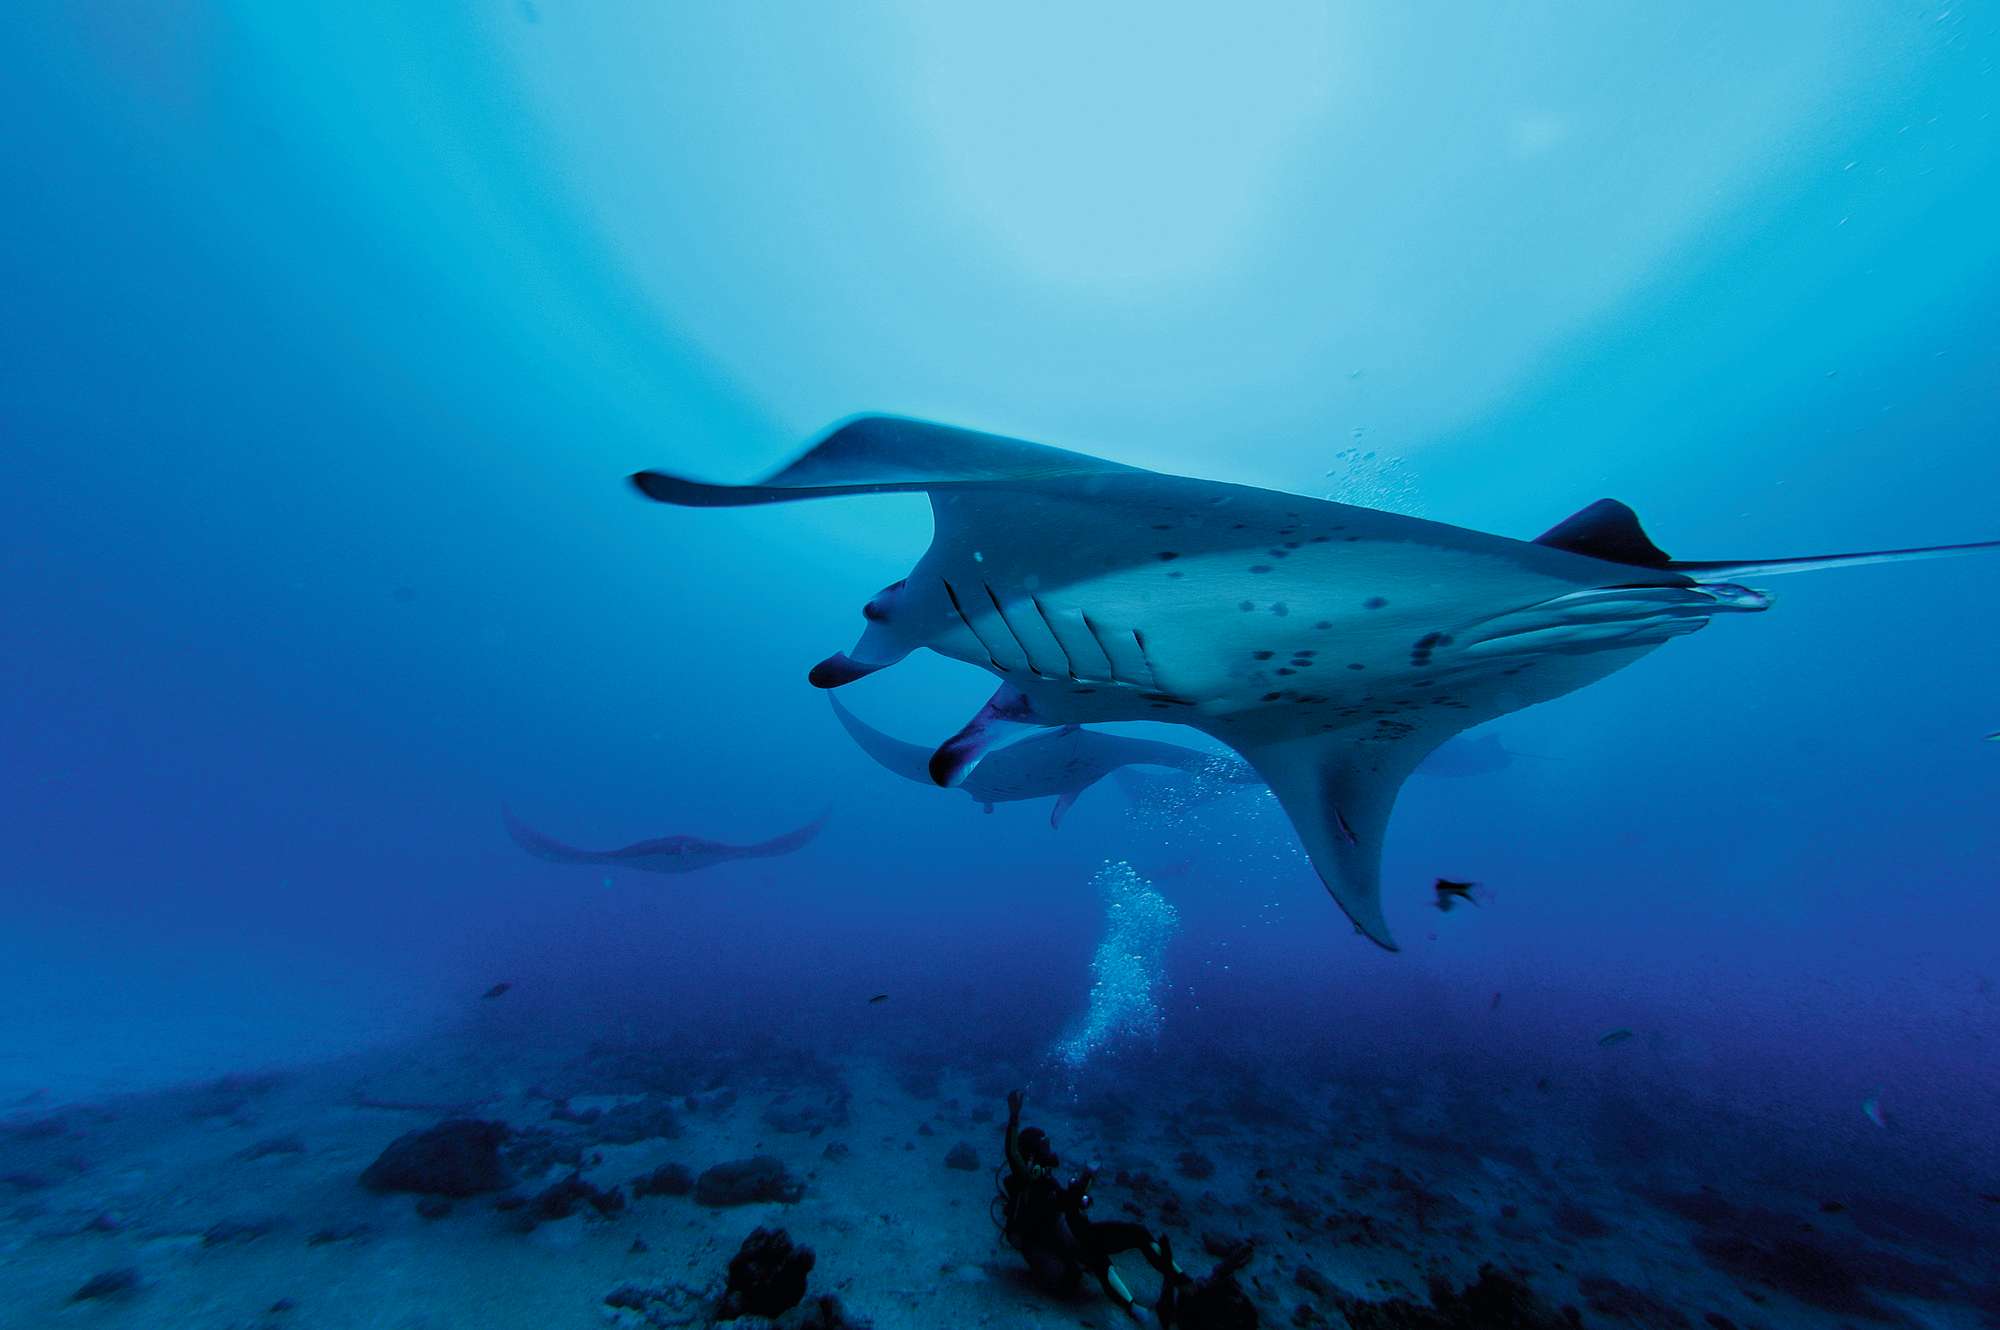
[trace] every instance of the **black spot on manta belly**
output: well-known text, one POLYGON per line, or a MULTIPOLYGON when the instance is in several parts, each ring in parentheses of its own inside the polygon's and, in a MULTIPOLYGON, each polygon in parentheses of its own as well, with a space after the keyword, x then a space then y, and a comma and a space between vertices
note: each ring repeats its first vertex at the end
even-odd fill
POLYGON ((1273 571, 1272 566, 1260 564, 1247 567, 1247 572, 1254 574, 1265 574, 1273 571))
POLYGON ((1285 617, 1288 613, 1288 609, 1284 602, 1277 602, 1272 604, 1271 609, 1272 614, 1279 617, 1285 617))
POLYGON ((1251 612, 1255 607, 1253 602, 1246 600, 1239 602, 1238 609, 1243 612, 1251 612))
POLYGON ((1157 552, 1156 559, 1164 562, 1176 559, 1180 556, 1178 551, 1170 550, 1157 552))
POLYGON ((1373 596, 1364 601, 1363 608, 1370 610, 1375 610, 1386 607, 1389 603, 1386 598, 1379 596, 1373 596))
POLYGON ((1253 658, 1259 660, 1269 660, 1276 654, 1270 650, 1260 650, 1253 652, 1253 658))

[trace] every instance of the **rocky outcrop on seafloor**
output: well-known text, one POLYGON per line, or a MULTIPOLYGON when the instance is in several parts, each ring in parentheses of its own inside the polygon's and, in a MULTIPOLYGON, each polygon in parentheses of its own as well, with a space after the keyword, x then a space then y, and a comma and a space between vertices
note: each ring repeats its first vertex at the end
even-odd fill
POLYGON ((703 1171, 696 1180, 694 1198, 701 1205, 717 1208, 750 1204, 776 1202, 789 1204, 798 1201, 805 1191, 804 1183, 792 1177, 779 1160, 771 1156, 756 1156, 748 1158, 723 1162, 703 1171))
POLYGON ((1430 1306, 1402 1299, 1374 1303, 1356 1298, 1338 1298, 1338 1306, 1353 1330, 1576 1330, 1584 1324, 1576 1308, 1551 1309, 1524 1283, 1488 1265, 1481 1268, 1474 1282, 1457 1291, 1441 1276, 1430 1280, 1430 1306))
POLYGON ((795 1243, 784 1229, 757 1228, 744 1241, 731 1259, 720 1287, 699 1289, 684 1283, 665 1281, 629 1281, 612 1290, 603 1300, 611 1324, 625 1330, 684 1330, 726 1324, 733 1330, 869 1330, 868 1322, 853 1318, 834 1295, 807 1296, 808 1280, 817 1260, 811 1248, 795 1243))
POLYGON ((459 1198, 505 1189, 512 1182, 500 1156, 500 1147, 509 1137, 509 1129, 504 1123, 474 1119, 454 1119, 396 1138, 360 1176, 361 1186, 378 1193, 403 1192, 459 1198))
POLYGON ((777 1317, 804 1300, 808 1277, 817 1259, 811 1248, 794 1243, 784 1229, 757 1228, 749 1235, 729 1262, 725 1290, 717 1309, 717 1320, 731 1320, 746 1316, 777 1317))
POLYGON ((693 1191, 695 1184, 694 1175, 683 1165, 676 1163, 668 1163, 659 1166, 650 1173, 634 1178, 630 1183, 634 1200, 649 1196, 684 1196, 693 1191))

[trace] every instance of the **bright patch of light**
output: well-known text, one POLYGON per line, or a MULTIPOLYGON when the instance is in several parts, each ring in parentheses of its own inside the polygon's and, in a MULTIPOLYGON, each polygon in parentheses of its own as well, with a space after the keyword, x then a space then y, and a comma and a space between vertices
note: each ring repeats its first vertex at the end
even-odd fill
POLYGON ((1344 81, 1325 9, 1260 7, 1254 22, 1223 7, 1166 21, 1157 5, 1047 5, 1001 7, 917 6, 908 11, 917 58, 910 95, 937 148, 938 163, 969 223, 985 231, 997 250, 1035 277, 1092 286, 1126 286, 1206 274, 1255 241, 1274 187, 1344 81))

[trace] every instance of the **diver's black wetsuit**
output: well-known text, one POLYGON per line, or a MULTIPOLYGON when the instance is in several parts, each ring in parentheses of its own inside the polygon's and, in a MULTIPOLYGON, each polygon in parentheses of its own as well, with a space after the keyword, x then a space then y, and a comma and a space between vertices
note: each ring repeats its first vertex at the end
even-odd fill
POLYGON ((1141 1225, 1123 1221, 1093 1222, 1088 1215, 1090 1172, 1086 1171, 1066 1187, 1057 1182, 1053 1170, 1060 1162, 1037 1131, 1038 1151, 1022 1149, 1018 1092, 1009 1099, 1010 1114, 1003 1142, 1010 1170, 1006 1185, 1008 1203, 1005 1235, 1040 1278, 1059 1287, 1073 1287, 1084 1270, 1094 1275, 1109 1298, 1129 1313, 1137 1315, 1134 1296, 1110 1262, 1112 1255, 1138 1249, 1158 1268, 1160 1251, 1150 1232, 1141 1225))

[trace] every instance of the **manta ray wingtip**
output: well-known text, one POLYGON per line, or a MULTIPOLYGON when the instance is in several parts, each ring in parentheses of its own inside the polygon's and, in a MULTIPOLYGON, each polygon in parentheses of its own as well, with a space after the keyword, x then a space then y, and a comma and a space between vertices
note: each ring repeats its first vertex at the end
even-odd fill
POLYGON ((1400 953, 1402 949, 1388 930, 1385 922, 1378 917, 1368 926, 1350 916, 1349 920, 1354 932, 1372 942, 1382 950, 1391 953, 1400 953))
POLYGON ((672 502, 673 479, 655 471, 639 471, 628 476, 628 481, 636 491, 646 498, 661 502, 672 502))

